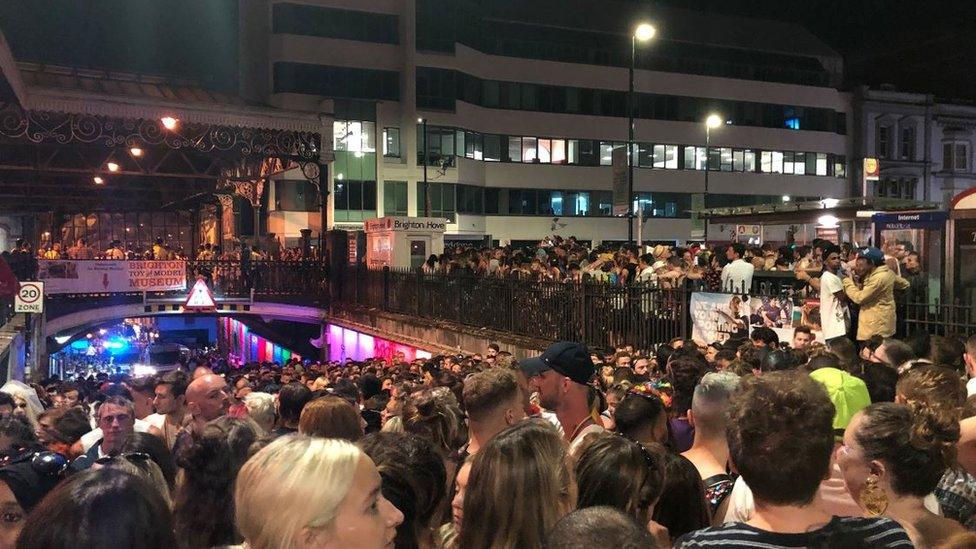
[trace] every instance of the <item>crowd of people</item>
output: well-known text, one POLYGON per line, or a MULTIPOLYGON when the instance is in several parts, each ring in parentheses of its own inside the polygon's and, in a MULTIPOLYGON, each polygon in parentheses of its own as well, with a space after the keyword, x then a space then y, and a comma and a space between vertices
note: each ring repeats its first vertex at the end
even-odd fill
POLYGON ((22 259, 71 260, 155 260, 240 261, 245 252, 249 252, 251 260, 260 261, 271 259, 273 255, 276 260, 289 261, 301 261, 305 255, 301 247, 288 247, 280 246, 275 250, 262 250, 258 245, 250 246, 243 244, 241 248, 224 249, 218 245, 207 243, 198 246, 195 253, 181 246, 168 243, 162 238, 158 238, 150 245, 125 244, 120 240, 114 240, 103 250, 89 244, 86 238, 79 238, 71 245, 64 245, 58 242, 40 244, 35 254, 30 243, 23 239, 17 239, 13 250, 3 252, 6 260, 16 263, 22 259))
POLYGON ((861 348, 845 338, 819 344, 808 330, 798 330, 790 342, 780 342, 774 330, 756 327, 748 338, 706 345, 678 338, 645 353, 627 346, 596 350, 571 342, 555 343, 538 356, 520 359, 492 344, 483 353, 407 361, 402 354, 362 361, 253 363, 237 368, 199 356, 182 368, 146 378, 104 375, 29 385, 12 380, 0 388, 0 547, 266 548, 317 547, 479 548, 704 547, 974 547, 976 539, 976 385, 976 336, 967 339, 921 335, 905 341, 872 336, 861 348))

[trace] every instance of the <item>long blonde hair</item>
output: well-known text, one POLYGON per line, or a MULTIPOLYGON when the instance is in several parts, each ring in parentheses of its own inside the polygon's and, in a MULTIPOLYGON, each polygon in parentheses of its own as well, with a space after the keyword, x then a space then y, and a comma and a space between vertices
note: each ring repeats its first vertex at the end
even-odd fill
POLYGON ((346 440, 314 438, 298 434, 279 438, 253 456, 243 467, 238 476, 235 493, 236 520, 240 531, 252 549, 291 549, 304 528, 328 528, 335 522, 339 507, 347 495, 360 460, 369 458, 357 447, 346 440))
POLYGON ((463 502, 463 517, 458 546, 466 549, 489 548, 505 548, 534 549, 542 547, 546 534, 560 518, 572 510, 576 504, 575 480, 570 465, 567 446, 552 426, 532 420, 527 420, 516 424, 498 434, 474 456, 468 485, 463 502), (478 520, 467 520, 468 516, 478 520))

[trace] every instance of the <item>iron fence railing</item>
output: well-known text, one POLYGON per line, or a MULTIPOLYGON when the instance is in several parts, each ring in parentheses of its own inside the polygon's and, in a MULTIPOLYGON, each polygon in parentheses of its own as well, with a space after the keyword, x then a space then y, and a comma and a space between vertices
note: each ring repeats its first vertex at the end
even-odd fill
POLYGON ((361 267, 348 269, 338 278, 333 303, 369 307, 420 318, 494 330, 519 336, 551 341, 570 340, 601 348, 626 343, 643 350, 687 333, 687 292, 685 288, 670 289, 649 285, 618 286, 588 281, 570 283, 491 278, 460 275, 426 274, 419 271, 372 270, 361 267))
POLYGON ((909 336, 921 333, 927 333, 931 335, 960 335, 965 337, 976 333, 976 305, 967 301, 956 300, 948 302, 936 300, 930 303, 907 302, 899 304, 897 308, 897 333, 901 336, 909 336))

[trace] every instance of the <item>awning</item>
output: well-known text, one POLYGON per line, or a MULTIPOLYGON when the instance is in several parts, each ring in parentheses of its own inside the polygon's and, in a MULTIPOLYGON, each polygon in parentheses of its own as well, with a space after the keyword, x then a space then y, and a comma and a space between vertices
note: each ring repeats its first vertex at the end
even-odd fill
POLYGON ((936 210, 940 209, 939 203, 902 199, 878 197, 853 197, 855 198, 829 199, 810 201, 795 201, 726 208, 714 208, 692 211, 701 218, 706 218, 712 223, 724 223, 739 224, 743 223, 767 225, 817 223, 822 216, 828 215, 836 217, 840 221, 848 221, 856 219, 868 220, 874 215, 881 212, 915 212, 936 210))

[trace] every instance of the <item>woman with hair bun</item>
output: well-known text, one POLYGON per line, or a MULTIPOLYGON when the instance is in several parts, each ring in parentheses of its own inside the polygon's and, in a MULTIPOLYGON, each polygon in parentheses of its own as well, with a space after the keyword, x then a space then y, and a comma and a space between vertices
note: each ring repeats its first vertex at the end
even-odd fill
POLYGON ((960 437, 957 413, 946 407, 931 407, 911 402, 907 404, 876 403, 856 414, 845 431, 844 444, 839 450, 838 459, 849 492, 865 513, 871 516, 886 516, 900 523, 917 547, 937 547, 965 529, 957 522, 938 515, 925 508, 924 499, 935 489, 946 470, 955 465, 956 443, 960 437))

